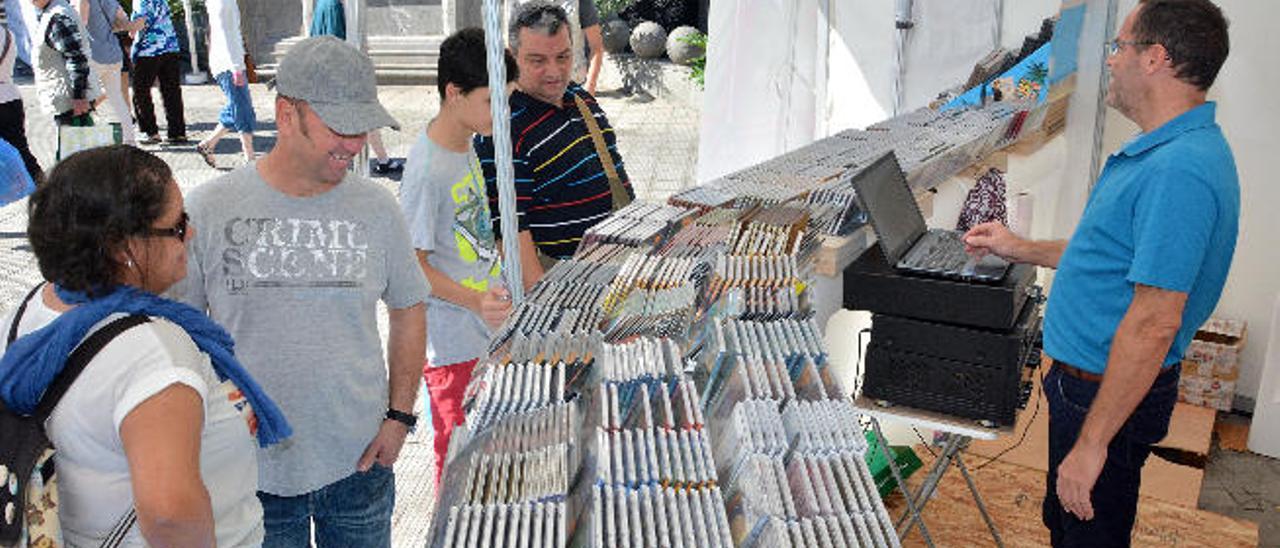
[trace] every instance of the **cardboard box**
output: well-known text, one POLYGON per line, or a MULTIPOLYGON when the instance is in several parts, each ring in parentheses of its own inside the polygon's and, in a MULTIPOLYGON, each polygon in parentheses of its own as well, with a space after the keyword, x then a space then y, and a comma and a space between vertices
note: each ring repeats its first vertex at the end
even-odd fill
POLYGON ((1183 360, 1179 391, 1180 401, 1226 411, 1231 409, 1239 368, 1240 356, 1246 341, 1246 327, 1244 321, 1219 318, 1210 318, 1198 331, 1189 346, 1183 360))
POLYGON ((1234 397, 1236 381, 1232 380, 1225 380, 1211 377, 1183 376, 1179 383, 1179 397, 1180 401, 1223 411, 1230 411, 1234 397))

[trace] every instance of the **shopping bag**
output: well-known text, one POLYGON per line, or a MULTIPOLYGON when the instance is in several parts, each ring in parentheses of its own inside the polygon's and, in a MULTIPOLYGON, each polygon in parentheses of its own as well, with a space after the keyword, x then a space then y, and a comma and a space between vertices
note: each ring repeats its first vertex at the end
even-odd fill
POLYGON ((113 123, 95 124, 91 116, 86 114, 72 119, 71 123, 57 126, 58 132, 58 144, 55 161, 59 161, 79 151, 114 144, 122 143, 122 132, 119 123, 113 123))

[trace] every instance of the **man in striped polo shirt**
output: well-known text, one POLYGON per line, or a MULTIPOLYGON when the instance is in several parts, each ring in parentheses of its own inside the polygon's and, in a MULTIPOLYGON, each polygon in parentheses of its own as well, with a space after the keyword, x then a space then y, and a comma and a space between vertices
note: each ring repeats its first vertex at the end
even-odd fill
MULTIPOLYGON (((529 286, 540 277, 543 267, 573 254, 585 231, 634 197, 616 143, 615 133, 594 97, 569 78, 573 68, 573 48, 582 46, 571 41, 567 15, 561 8, 546 2, 533 2, 522 5, 510 24, 508 43, 519 67, 518 89, 510 96, 512 145, 522 269, 525 286, 529 286), (590 121, 583 116, 584 110, 592 115, 590 121)), ((486 180, 495 232, 501 237, 492 138, 476 138, 475 146, 486 180)))

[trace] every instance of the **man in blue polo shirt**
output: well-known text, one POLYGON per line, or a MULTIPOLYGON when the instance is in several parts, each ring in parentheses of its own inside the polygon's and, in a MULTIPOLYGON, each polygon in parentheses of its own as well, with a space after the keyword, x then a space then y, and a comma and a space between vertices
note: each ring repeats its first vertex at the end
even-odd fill
POLYGON ((1215 105, 1205 97, 1229 51, 1227 24, 1219 8, 1207 0, 1143 0, 1125 20, 1110 48, 1107 64, 1111 74, 1106 102, 1138 125, 1142 132, 1109 158, 1070 241, 1023 241, 999 224, 980 224, 964 236, 971 251, 1058 269, 1044 321, 1045 352, 1054 360, 1043 386, 1050 408, 1049 470, 1043 516, 1054 546, 1128 546, 1136 511, 1141 468, 1153 444, 1165 436, 1176 399, 1180 360, 1195 331, 1215 308, 1225 283, 1236 241, 1239 213, 1239 186, 1232 152, 1215 120, 1215 105))

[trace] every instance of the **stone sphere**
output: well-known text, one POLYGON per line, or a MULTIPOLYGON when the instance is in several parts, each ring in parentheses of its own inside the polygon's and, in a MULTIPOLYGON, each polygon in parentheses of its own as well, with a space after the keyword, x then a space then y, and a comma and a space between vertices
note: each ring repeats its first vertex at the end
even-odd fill
POLYGON ((610 19, 603 24, 602 29, 602 33, 603 45, 606 52, 611 53, 621 53, 625 51, 628 46, 631 30, 629 26, 624 20, 618 19, 610 19))
POLYGON ((647 21, 641 23, 632 31, 629 42, 634 53, 638 56, 644 58, 654 58, 661 57, 665 50, 667 34, 663 28, 655 22, 647 21))
POLYGON ((688 26, 682 26, 673 30, 669 35, 666 41, 666 48, 668 56, 673 62, 684 65, 688 64, 705 53, 705 48, 685 42, 692 37, 701 34, 696 28, 688 26))

